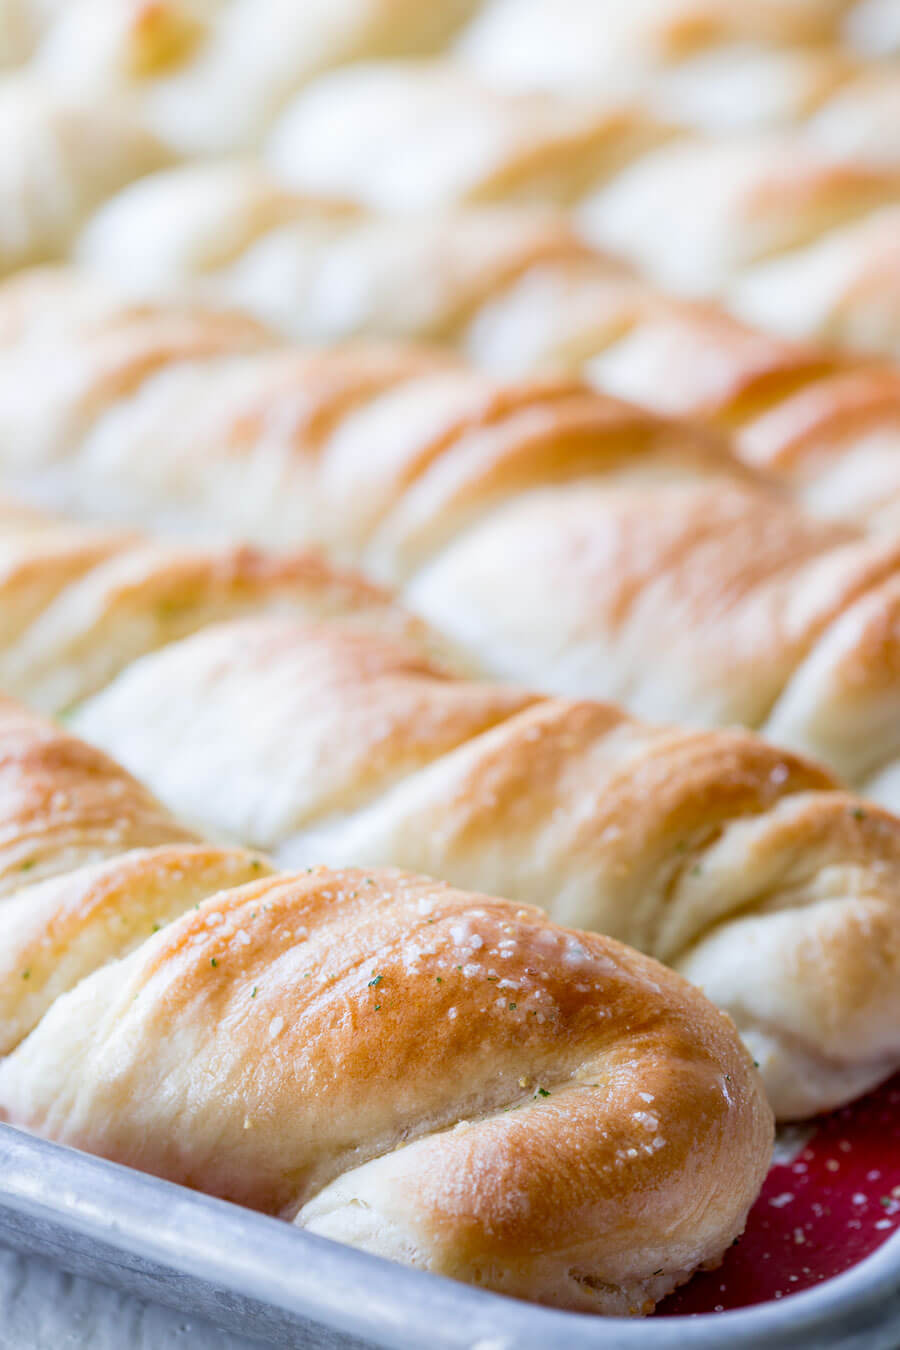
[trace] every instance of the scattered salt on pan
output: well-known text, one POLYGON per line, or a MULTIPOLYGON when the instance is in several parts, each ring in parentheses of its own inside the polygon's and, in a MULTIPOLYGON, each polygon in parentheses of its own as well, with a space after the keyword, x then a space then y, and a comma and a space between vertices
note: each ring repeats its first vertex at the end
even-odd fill
POLYGON ((469 940, 469 944, 473 949, 478 950, 484 946, 484 940, 479 934, 473 934, 469 940))
POLYGON ((859 1191, 852 1196, 852 1203, 855 1205, 865 1205, 868 1201, 868 1197, 859 1191))
POLYGON ((652 1113, 640 1111, 633 1113, 633 1119, 646 1128, 654 1130, 658 1128, 659 1121, 657 1116, 652 1113))
POLYGON ((879 1180, 881 1176, 881 1171, 877 1169, 873 1169, 866 1173, 866 1180, 873 1182, 879 1180))
POLYGON ((883 1230, 891 1228, 892 1224, 890 1219, 885 1218, 875 1223, 874 1227, 879 1230, 883 1230))
POLYGON ((271 1039, 272 1038, 276 1037, 282 1030, 284 1026, 284 1018, 280 1015, 273 1018, 269 1024, 268 1033, 271 1039))
POLYGON ((793 1201, 794 1197, 793 1193, 788 1192, 784 1192, 772 1198, 769 1202, 770 1206, 778 1209, 782 1208, 793 1201))
POLYGON ((464 976, 471 978, 481 974, 483 969, 476 963, 469 962, 463 967, 462 972, 464 976))
POLYGON ((455 1006, 448 1009, 447 1015, 449 1019, 453 1020, 458 1017, 458 1011, 455 1006))
POLYGON ((826 1170, 830 1172, 836 1172, 839 1170, 840 1166, 839 1162, 834 1159, 828 1159, 825 1163, 826 1170))
POLYGON ((450 935, 454 943, 459 946, 465 943, 468 935, 465 926, 461 924, 456 924, 450 927, 450 935))
POLYGON ((630 1158, 634 1158, 638 1156, 638 1149, 634 1147, 629 1147, 625 1152, 625 1156, 630 1158))
POLYGON ((644 1092, 637 1094, 641 1100, 647 1103, 652 1103, 654 1100, 654 1095, 644 1092))

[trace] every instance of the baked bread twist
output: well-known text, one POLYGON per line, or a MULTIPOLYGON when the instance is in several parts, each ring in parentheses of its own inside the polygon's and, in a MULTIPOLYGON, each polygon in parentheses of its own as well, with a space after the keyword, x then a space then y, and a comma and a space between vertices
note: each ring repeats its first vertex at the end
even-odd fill
POLYGON ((846 794, 819 767, 739 731, 695 732, 642 724, 612 705, 545 698, 505 686, 453 678, 407 641, 271 617, 215 626, 138 662, 73 714, 72 726, 140 773, 178 813, 215 834, 273 850, 282 863, 395 864, 542 907, 557 921, 612 935, 668 963, 697 983, 732 1016, 756 1059, 777 1116, 804 1117, 853 1099, 900 1067, 900 819, 846 794))
POLYGON ((672 136, 641 106, 494 90, 447 63, 367 63, 321 77, 302 92, 275 126, 266 156, 283 181, 298 191, 338 195, 384 210, 434 210, 469 204, 548 202, 570 206, 586 239, 639 265, 655 281, 690 296, 714 296, 755 322, 792 335, 827 335, 836 324, 851 339, 866 336, 866 317, 896 345, 900 310, 900 271, 890 235, 892 215, 883 227, 869 218, 900 203, 900 160, 891 157, 880 131, 883 119, 891 123, 898 78, 881 77, 887 88, 887 114, 880 90, 874 90, 873 151, 867 163, 863 136, 852 157, 841 157, 821 120, 812 128, 738 137, 672 136), (869 256, 880 227, 885 235, 874 263, 869 256), (819 276, 827 273, 828 303, 819 298, 819 276))
MULTIPOLYGON (((714 437, 561 381, 500 385, 432 354, 408 349, 306 352, 280 347, 249 323, 208 315, 102 306, 91 289, 51 273, 7 285, 0 328, 11 339, 0 375, 0 433, 6 478, 77 509, 289 546, 310 541, 404 589, 411 605, 484 671, 565 695, 615 698, 643 717, 700 725, 745 724, 831 764, 850 782, 894 806, 898 801, 898 571, 900 546, 889 532, 877 535, 815 520, 742 472, 714 437)), ((83 622, 69 595, 50 619, 9 646, 0 673, 9 689, 53 709, 82 695, 41 694, 67 665, 55 625, 83 622)), ((885 522, 900 506, 900 480, 885 472, 878 510, 885 522)), ((822 470, 814 492, 849 493, 840 456, 830 477, 822 470)))
MULTIPOLYGON (((643 726, 609 705, 548 700, 519 689, 464 680, 432 660, 442 645, 374 588, 307 560, 267 561, 252 553, 190 552, 47 522, 9 507, 0 517, 0 597, 7 624, 0 663, 3 684, 53 711, 67 706, 72 724, 140 772, 179 814, 211 834, 273 849, 290 861, 387 862, 434 870, 472 888, 501 890, 570 922, 619 935, 706 982, 746 1031, 779 1113, 802 1116, 856 1096, 896 1066, 895 841, 898 821, 837 792, 826 772, 742 734, 675 732, 643 726), (737 922, 752 931, 742 941, 744 983, 705 955, 737 922), (216 620, 252 610, 270 616, 216 627, 216 620), (756 923, 761 927, 758 965, 745 960, 756 923), (780 965, 767 951, 772 940, 781 942, 780 965)), ((25 916, 22 921, 29 956, 9 947, 10 968, 56 968, 56 946, 25 916)))
POLYGON ((395 871, 274 874, 260 856, 195 842, 115 763, 7 701, 0 704, 0 848, 4 867, 6 940, 0 975, 0 1112, 14 1124, 415 1265, 525 1298, 601 1313, 644 1312, 701 1265, 715 1264, 740 1231, 767 1169, 773 1123, 749 1060, 729 1021, 679 976, 609 939, 556 927, 537 911, 395 871))
POLYGON ((245 547, 206 549, 152 542, 139 536, 62 524, 8 504, 0 514, 0 686, 45 711, 58 713, 103 687, 122 669, 141 655, 217 621, 243 614, 281 611, 308 620, 325 619, 341 624, 407 635, 429 650, 437 640, 378 588, 353 575, 335 573, 309 554, 276 555, 245 547))
POLYGON ((840 104, 846 87, 853 110, 865 116, 872 83, 886 88, 894 76, 890 66, 866 65, 862 59, 900 49, 900 30, 890 31, 890 2, 878 4, 833 2, 740 4, 740 0, 648 0, 604 5, 602 24, 593 0, 490 0, 460 36, 453 55, 488 82, 511 88, 544 90, 595 97, 598 89, 631 92, 657 108, 666 118, 715 131, 749 129, 802 119, 824 104, 840 104))
MULTIPOLYGON (((362 336, 423 339, 453 346, 479 366, 506 379, 539 372, 583 377, 604 390, 664 413, 710 423, 732 436, 735 449, 749 462, 785 479, 799 498, 818 514, 855 519, 874 527, 894 526, 900 459, 900 379, 895 369, 765 335, 709 307, 669 297, 581 243, 562 217, 549 212, 493 208, 463 210, 431 216, 382 217, 281 191, 256 165, 233 162, 180 168, 150 176, 113 199, 93 217, 76 246, 77 256, 94 272, 111 274, 118 288, 147 295, 193 296, 207 303, 247 310, 293 336, 316 341, 362 336)), ((900 352, 899 311, 881 307, 885 269, 900 261, 900 208, 887 208, 859 225, 867 274, 844 296, 839 239, 822 245, 826 269, 805 292, 818 309, 821 333, 835 340, 900 352)), ((785 314, 809 313, 806 303, 785 306, 785 314)), ((784 284, 777 292, 786 302, 793 294, 784 284)), ((59 283, 63 294, 77 282, 59 283)))
POLYGON ((0 68, 27 60, 56 82, 128 93, 140 100, 145 116, 179 147, 192 153, 216 152, 252 143, 288 96, 319 70, 367 57, 447 50, 494 82, 594 95, 598 88, 637 90, 686 121, 744 126, 802 116, 843 85, 859 79, 861 59, 900 48, 892 0, 775 0, 749 6, 737 0, 648 0, 604 5, 601 41, 595 7, 587 0, 452 0, 424 7, 405 0, 356 0, 341 7, 307 3, 302 11, 276 0, 163 0, 122 0, 112 10, 104 0, 69 0, 63 5, 35 0, 4 0, 0 10, 0 68))
POLYGON ((199 0, 116 0, 69 0, 46 8, 40 0, 17 0, 31 25, 30 68, 55 87, 130 101, 145 124, 173 151, 184 156, 246 149, 255 145, 289 97, 311 76, 348 60, 437 51, 475 8, 474 0, 442 0, 436 4, 423 4, 418 0, 351 0, 338 4, 315 0, 199 0))

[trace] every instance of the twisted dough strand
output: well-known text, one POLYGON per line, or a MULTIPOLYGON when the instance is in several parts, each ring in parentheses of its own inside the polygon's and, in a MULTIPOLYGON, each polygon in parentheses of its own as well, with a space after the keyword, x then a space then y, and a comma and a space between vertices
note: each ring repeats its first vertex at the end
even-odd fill
MULTIPOLYGON (((734 922, 761 924, 760 950, 780 924, 783 966, 774 978, 771 959, 716 994, 753 1044, 777 1108, 784 1115, 805 1114, 848 1099, 885 1076, 895 1064, 896 819, 837 792, 826 772, 740 733, 675 732, 642 725, 609 705, 550 700, 512 687, 465 680, 428 656, 441 644, 375 589, 309 561, 179 550, 116 536, 111 559, 97 547, 101 532, 51 524, 9 508, 0 529, 10 566, 0 585, 22 626, 8 635, 3 677, 52 707, 80 699, 68 715, 75 725, 137 770, 185 817, 215 835, 276 849, 288 859, 404 863, 540 905, 568 922, 612 932, 708 981, 703 953, 734 922), (249 611, 270 615, 217 626, 217 620, 249 611), (159 598, 178 595, 172 613, 159 598), (60 561, 77 560, 70 579, 60 561)), ((11 968, 36 966, 55 990, 53 970, 83 967, 54 958, 71 929, 59 912, 92 913, 104 933, 109 905, 86 903, 81 889, 59 883, 14 910, 22 947, 9 946, 11 968)), ((138 879, 115 868, 89 878, 91 893, 134 894, 138 879)), ((118 934, 123 942, 157 902, 153 889, 118 934)), ((838 605, 846 594, 846 559, 835 567, 838 605)), ((14 1034, 21 1022, 15 1008, 5 1014, 14 1034)), ((45 1011, 35 982, 33 1012, 45 1011)))
POLYGON ((3 902, 6 937, 0 979, 0 1113, 12 1123, 413 1264, 516 1295, 601 1313, 643 1312, 701 1265, 717 1261, 739 1232, 765 1173, 772 1140, 771 1115, 732 1025, 677 975, 608 939, 557 928, 536 911, 392 870, 272 875, 266 860, 245 851, 198 844, 113 762, 6 700, 0 706, 0 834, 7 849, 28 850, 43 879, 23 868, 3 902))
MULTIPOLYGON (((735 448, 747 461, 783 478, 816 514, 854 519, 878 529, 895 526, 900 482, 900 379, 895 368, 762 334, 710 307, 669 297, 581 243, 562 217, 546 211, 496 207, 397 217, 358 212, 277 189, 259 168, 243 163, 184 167, 148 177, 113 200, 93 218, 78 243, 77 257, 128 290, 241 308, 295 337, 318 342, 358 336, 421 339, 453 346, 478 366, 503 379, 535 374, 582 376, 599 388, 670 415, 708 422, 732 436, 735 448)), ((900 333, 885 279, 900 258, 900 208, 888 207, 853 227, 863 270, 844 287, 843 245, 829 236, 805 294, 819 310, 819 336, 836 341, 858 337, 863 347, 899 351, 900 333)), ((794 316, 808 312, 780 276, 776 289, 794 316)))
POLYGON ((900 820, 841 792, 823 770, 740 731, 693 732, 642 724, 612 705, 541 698, 505 687, 455 679, 422 657, 421 648, 366 632, 335 631, 276 617, 215 626, 138 663, 74 715, 74 726, 139 771, 180 814, 217 834, 271 849, 289 865, 323 859, 334 864, 395 864, 541 906, 559 921, 612 935, 655 956, 715 991, 754 1053, 778 1116, 809 1115, 857 1096, 900 1065, 897 993, 900 981, 900 820))
MULTIPOLYGON (((537 202, 571 206, 584 237, 642 267, 653 280, 690 296, 716 297, 759 324, 793 335, 840 337, 896 351, 900 294, 895 223, 900 194, 900 146, 890 155, 881 136, 881 101, 872 134, 879 153, 833 147, 824 122, 816 128, 739 137, 672 136, 641 106, 497 90, 446 63, 366 63, 322 77, 302 92, 272 132, 266 158, 286 184, 299 191, 339 195, 379 209, 433 211, 462 205, 537 202), (431 152, 435 143, 447 147, 439 160, 431 152)), ((885 82, 889 98, 900 84, 896 74, 885 82)))
MULTIPOLYGON (((7 285, 0 327, 10 335, 0 415, 8 478, 78 510, 286 545, 312 541, 404 588, 412 605, 484 670, 565 695, 618 698, 642 716, 705 725, 743 722, 834 765, 849 781, 896 802, 898 742, 898 546, 889 534, 870 535, 810 518, 739 468, 713 434, 660 418, 560 379, 501 385, 432 353, 403 348, 310 352, 280 346, 250 323, 219 316, 124 307, 62 274, 38 274, 7 285)), ((83 696, 84 663, 71 659, 89 647, 98 663, 102 622, 114 647, 134 561, 112 562, 87 574, 82 587, 7 646, 3 677, 10 689, 54 709, 83 696), (64 678, 67 654, 78 675, 64 697, 52 682, 64 678)), ((243 569, 260 571, 259 583, 242 583, 248 607, 283 567, 287 589, 294 564, 249 558, 243 569)), ((899 484, 881 503, 885 514, 900 501, 899 484)), ((99 683, 115 671, 94 665, 99 683)), ((179 636, 176 616, 165 627, 179 636)))

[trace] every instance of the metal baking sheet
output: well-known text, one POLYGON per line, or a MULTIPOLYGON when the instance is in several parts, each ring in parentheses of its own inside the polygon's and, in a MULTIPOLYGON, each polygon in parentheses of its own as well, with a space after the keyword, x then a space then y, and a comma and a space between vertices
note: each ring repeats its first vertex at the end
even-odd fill
MULTIPOLYGON (((847 1271, 796 1294, 732 1311, 659 1316, 644 1320, 607 1319, 555 1311, 515 1301, 403 1267, 295 1229, 289 1225, 0 1125, 0 1242, 48 1257, 71 1271, 208 1318, 227 1328, 286 1346, 350 1350, 375 1346, 401 1350, 548 1350, 715 1350, 754 1346, 854 1350, 895 1350, 900 1343, 900 1233, 889 1234, 880 1247, 847 1271)), ((783 1184, 778 1171, 800 1166, 807 1144, 774 1169, 767 1186, 783 1184)), ((778 1217, 788 1208, 781 1192, 760 1202, 778 1217)))

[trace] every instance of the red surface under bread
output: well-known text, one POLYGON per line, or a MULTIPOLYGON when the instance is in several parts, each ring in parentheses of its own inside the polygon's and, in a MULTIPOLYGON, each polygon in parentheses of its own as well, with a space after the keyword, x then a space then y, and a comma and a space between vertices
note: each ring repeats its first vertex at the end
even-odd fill
POLYGON ((727 1310, 790 1296, 844 1271, 875 1251, 900 1227, 900 1075, 865 1099, 812 1123, 809 1130, 788 1131, 778 1151, 789 1156, 773 1165, 742 1237, 718 1270, 700 1275, 660 1305, 656 1314, 683 1315, 727 1310))

